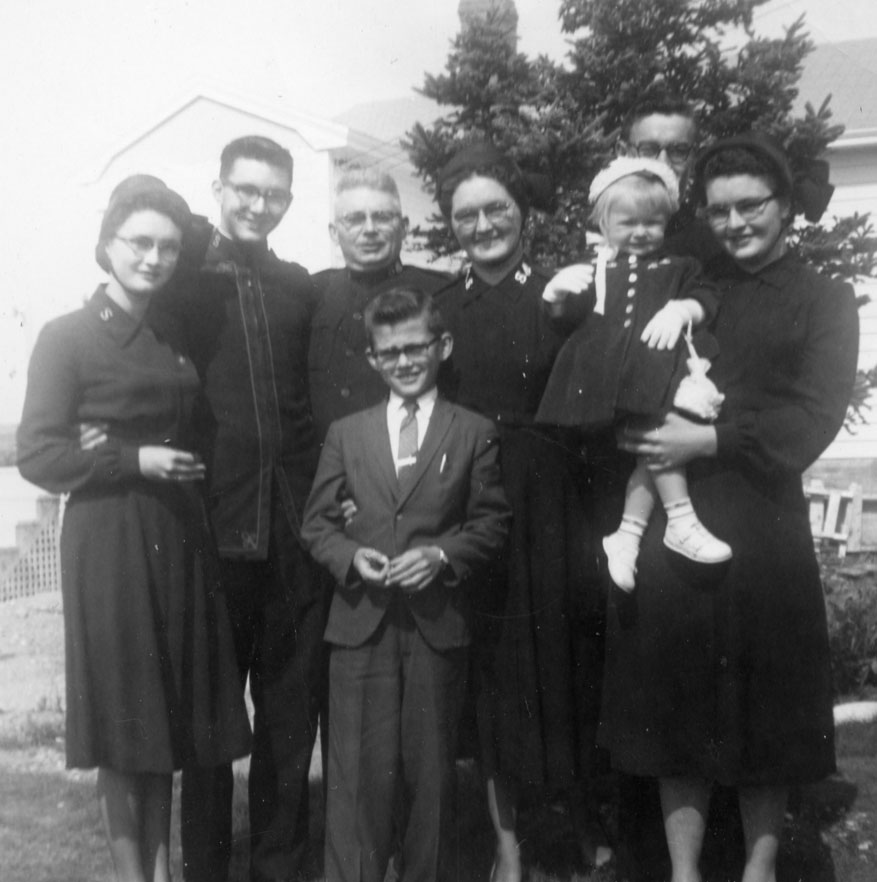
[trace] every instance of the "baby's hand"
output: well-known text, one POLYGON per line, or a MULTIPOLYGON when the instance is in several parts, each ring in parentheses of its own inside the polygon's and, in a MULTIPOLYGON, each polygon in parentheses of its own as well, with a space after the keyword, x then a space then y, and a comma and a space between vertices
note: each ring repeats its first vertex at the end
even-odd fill
POLYGON ((661 350, 668 350, 675 347, 683 330, 688 322, 688 318, 678 306, 671 301, 655 314, 646 326, 641 336, 641 341, 645 343, 651 348, 661 350))
POLYGON ((593 284, 594 276, 594 267, 590 264, 575 264, 560 270, 548 283, 543 291, 542 298, 548 304, 559 304, 564 302, 569 294, 581 294, 593 284))

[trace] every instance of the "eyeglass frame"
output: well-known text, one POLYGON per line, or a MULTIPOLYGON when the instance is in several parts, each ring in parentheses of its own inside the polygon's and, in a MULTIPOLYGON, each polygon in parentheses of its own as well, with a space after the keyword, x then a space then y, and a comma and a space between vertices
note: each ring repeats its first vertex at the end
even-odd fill
POLYGON ((287 211, 293 200, 293 194, 289 191, 278 189, 263 190, 249 183, 239 184, 223 178, 221 183, 232 190, 239 201, 247 207, 251 207, 261 198, 264 202, 266 207, 273 213, 277 214, 287 211))
POLYGON ((428 342, 410 344, 400 347, 392 347, 381 350, 368 349, 368 355, 382 367, 387 368, 395 366, 403 355, 410 361, 419 360, 426 357, 431 347, 444 338, 444 334, 434 335, 428 342))
POLYGON ((383 231, 393 230, 403 218, 401 211, 380 211, 368 212, 363 211, 359 212, 351 212, 336 218, 342 224, 346 231, 352 235, 357 235, 364 229, 369 219, 375 229, 383 231))
POLYGON ((657 159, 662 152, 666 152, 667 157, 672 161, 679 163, 685 162, 689 159, 697 147, 694 143, 682 141, 665 143, 654 140, 646 140, 626 145, 637 157, 657 159), (643 147, 647 148, 644 152, 643 147))
POLYGON ((749 223, 760 217, 764 212, 769 202, 778 198, 778 193, 772 192, 765 197, 758 199, 745 199, 730 203, 703 206, 699 212, 712 228, 722 229, 729 223, 732 210, 745 222, 749 223), (717 211, 725 216, 717 216, 717 211))
POLYGON ((453 223, 465 230, 472 230, 477 226, 480 216, 483 214, 490 224, 500 223, 510 218, 514 208, 514 203, 502 200, 496 200, 485 205, 458 212, 452 213, 451 218, 453 223))
POLYGON ((112 237, 124 243, 138 260, 144 260, 153 250, 157 251, 159 262, 166 264, 178 259, 182 251, 182 243, 172 240, 156 240, 146 236, 130 237, 124 237, 117 234, 112 237), (143 244, 149 242, 148 248, 143 244))

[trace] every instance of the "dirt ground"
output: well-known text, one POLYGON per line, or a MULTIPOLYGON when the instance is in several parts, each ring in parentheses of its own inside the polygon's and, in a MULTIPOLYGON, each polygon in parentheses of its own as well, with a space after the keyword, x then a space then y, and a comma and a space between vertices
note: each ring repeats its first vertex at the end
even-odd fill
POLYGON ((22 718, 30 712, 62 713, 64 704, 64 656, 63 619, 60 593, 52 592, 0 603, 0 734, 9 727, 20 724, 22 718))

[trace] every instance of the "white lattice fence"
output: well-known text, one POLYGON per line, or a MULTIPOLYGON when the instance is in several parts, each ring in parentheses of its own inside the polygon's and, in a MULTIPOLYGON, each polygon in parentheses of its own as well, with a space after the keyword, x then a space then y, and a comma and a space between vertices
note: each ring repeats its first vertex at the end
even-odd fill
POLYGON ((60 533, 60 498, 45 496, 37 499, 37 520, 19 525, 17 539, 18 554, 0 578, 0 602, 43 592, 60 590, 59 537, 60 533))

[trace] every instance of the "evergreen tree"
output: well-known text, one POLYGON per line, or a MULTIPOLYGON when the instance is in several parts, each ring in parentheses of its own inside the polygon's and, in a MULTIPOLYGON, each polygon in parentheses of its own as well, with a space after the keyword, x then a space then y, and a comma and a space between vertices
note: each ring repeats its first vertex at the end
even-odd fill
MULTIPOLYGON (((552 215, 532 214, 527 231, 529 251, 536 261, 552 267, 572 262, 586 254, 587 189, 595 172, 611 157, 623 117, 646 94, 659 90, 680 95, 694 105, 703 138, 721 137, 755 128, 772 134, 784 144, 795 167, 821 155, 844 129, 832 121, 828 98, 813 96, 818 103, 806 103, 803 116, 793 115, 803 61, 812 48, 801 18, 791 24, 781 38, 767 39, 753 33, 753 10, 765 0, 560 0, 559 25, 571 42, 566 65, 557 64, 543 56, 532 59, 517 51, 502 24, 493 14, 469 23, 454 40, 444 73, 426 76, 421 92, 450 110, 428 128, 417 123, 403 143, 420 175, 433 187, 439 168, 465 143, 487 137, 515 158, 524 170, 547 173, 557 188, 558 208, 552 215)), ((867 216, 857 215, 827 226, 809 225, 796 229, 792 245, 823 272, 852 280, 875 272, 877 243, 867 216)), ((437 216, 435 228, 415 231, 432 251, 452 254, 457 246, 437 216)))

